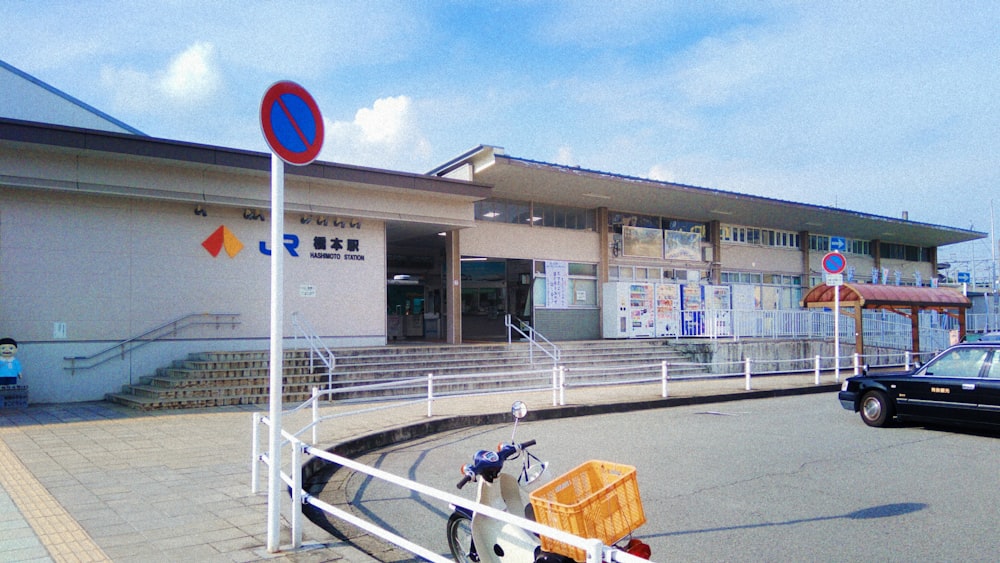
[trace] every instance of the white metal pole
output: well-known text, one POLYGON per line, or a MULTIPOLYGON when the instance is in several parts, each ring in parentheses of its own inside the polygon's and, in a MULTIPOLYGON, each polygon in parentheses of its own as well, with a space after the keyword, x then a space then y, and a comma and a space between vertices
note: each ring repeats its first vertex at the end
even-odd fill
POLYGON ((428 373, 427 378, 427 418, 433 417, 433 397, 434 399, 433 390, 433 373, 428 373))
POLYGON ((256 412, 252 414, 252 444, 251 489, 251 493, 257 495, 260 491, 260 468, 262 461, 260 458, 260 442, 259 444, 260 434, 259 427, 261 423, 262 414, 256 412))
POLYGON ((318 441, 319 403, 321 391, 316 387, 312 387, 312 403, 311 407, 312 419, 312 438, 311 445, 317 445, 318 441))
POLYGON ((554 366, 552 369, 552 406, 558 406, 558 367, 554 366))
POLYGON ((840 284, 833 287, 835 291, 834 310, 834 355, 835 377, 836 382, 840 382, 840 294, 840 284))
POLYGON ((564 366, 559 366, 558 370, 559 374, 559 405, 564 407, 565 403, 565 371, 564 366))
POLYGON ((292 440, 292 479, 293 483, 291 495, 292 507, 292 511, 291 515, 292 521, 292 549, 299 549, 302 545, 303 528, 302 523, 302 492, 303 487, 301 465, 302 467, 303 446, 302 442, 298 440, 292 440))
POLYGON ((269 446, 268 452, 270 459, 268 497, 268 526, 267 549, 272 553, 279 551, 280 533, 280 508, 282 483, 281 476, 281 439, 283 345, 282 338, 283 310, 283 265, 284 163, 276 154, 271 154, 271 202, 271 312, 270 335, 270 371, 269 415, 270 423, 269 446))
POLYGON ((814 367, 815 381, 815 385, 820 385, 820 380, 821 362, 820 355, 817 354, 814 358, 814 367))
POLYGON ((661 378, 662 382, 661 387, 661 398, 668 398, 668 366, 667 361, 661 361, 661 378))
POLYGON ((745 362, 745 390, 750 392, 751 388, 751 359, 746 357, 745 362))

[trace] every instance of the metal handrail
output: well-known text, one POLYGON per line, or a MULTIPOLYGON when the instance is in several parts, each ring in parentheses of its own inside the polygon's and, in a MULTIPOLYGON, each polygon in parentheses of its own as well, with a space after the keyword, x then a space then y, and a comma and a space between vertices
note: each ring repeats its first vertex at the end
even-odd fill
POLYGON ((72 371, 91 369, 108 361, 118 356, 123 360, 126 354, 148 344, 178 333, 182 330, 193 326, 214 325, 218 328, 223 325, 230 325, 233 329, 241 322, 237 320, 239 313, 192 313, 163 324, 136 336, 124 340, 107 348, 88 356, 81 356, 63 357, 71 364, 63 368, 72 371), (213 318, 215 321, 196 320, 196 319, 213 318), (84 362, 92 362, 91 364, 79 365, 84 362), (221 320, 226 317, 230 320, 221 320))
POLYGON ((328 387, 332 387, 332 379, 333 371, 336 365, 336 358, 333 352, 331 351, 303 317, 297 312, 292 313, 292 322, 293 326, 296 330, 295 338, 303 337, 309 345, 310 351, 309 359, 311 371, 314 367, 313 361, 317 356, 327 368, 328 383, 328 387))
POLYGON ((515 331, 529 342, 529 361, 534 365, 533 356, 533 351, 536 346, 543 352, 553 360, 554 365, 557 365, 561 357, 561 349, 553 343, 529 324, 520 319, 517 319, 517 325, 512 324, 512 314, 505 314, 505 324, 507 328, 508 344, 512 343, 512 332, 515 331), (551 351, 547 349, 535 339, 536 336, 541 339, 544 343, 551 347, 551 351), (521 328, 522 327, 527 327, 527 333, 521 328))

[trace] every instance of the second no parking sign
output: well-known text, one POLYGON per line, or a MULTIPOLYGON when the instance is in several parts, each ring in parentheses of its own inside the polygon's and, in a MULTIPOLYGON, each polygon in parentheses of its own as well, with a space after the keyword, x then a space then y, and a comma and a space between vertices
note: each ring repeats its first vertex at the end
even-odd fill
POLYGON ((280 81, 268 88, 261 103, 260 116, 262 131, 268 145, 274 154, 289 164, 301 166, 311 163, 318 155, 322 147, 324 136, 324 127, 321 113, 314 99, 302 86, 290 81, 280 81))

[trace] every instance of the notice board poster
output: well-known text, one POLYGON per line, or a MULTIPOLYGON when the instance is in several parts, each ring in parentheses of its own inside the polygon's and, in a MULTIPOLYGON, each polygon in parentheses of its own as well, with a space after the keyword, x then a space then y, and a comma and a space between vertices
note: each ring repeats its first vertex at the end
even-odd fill
POLYGON ((551 309, 568 309, 569 278, 568 271, 568 262, 562 261, 545 261, 546 291, 546 308, 551 309))

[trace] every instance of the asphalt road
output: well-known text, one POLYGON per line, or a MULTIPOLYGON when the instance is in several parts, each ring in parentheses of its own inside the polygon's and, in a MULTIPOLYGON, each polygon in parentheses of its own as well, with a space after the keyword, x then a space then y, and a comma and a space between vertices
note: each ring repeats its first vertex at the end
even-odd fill
MULTIPOLYGON (((535 454, 550 462, 550 479, 589 459, 603 459, 636 466, 640 491, 648 522, 636 533, 651 545, 655 561, 996 561, 1000 548, 1000 434, 914 426, 874 430, 864 425, 858 416, 842 409, 832 393, 544 421, 523 420, 517 431, 518 442, 536 438, 535 454)), ((360 458, 366 463, 453 493, 460 477, 459 468, 477 449, 492 449, 500 441, 511 440, 511 425, 455 431, 393 446, 360 458)), ((354 511, 444 555, 448 550, 444 532, 449 507, 357 473, 343 482, 354 511)), ((475 489, 471 485, 461 493, 471 497, 475 489)))

